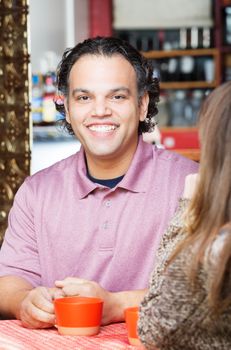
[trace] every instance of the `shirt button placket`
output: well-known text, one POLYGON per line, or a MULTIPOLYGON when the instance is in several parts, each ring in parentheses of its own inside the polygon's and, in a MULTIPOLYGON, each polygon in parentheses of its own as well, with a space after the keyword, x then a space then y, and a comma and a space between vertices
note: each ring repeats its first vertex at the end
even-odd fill
POLYGON ((105 203, 106 207, 111 207, 111 200, 109 199, 108 200, 107 199, 105 203))
MULTIPOLYGON (((106 231, 109 227, 109 220, 106 220, 103 224, 103 227, 106 231)), ((111 207, 111 200, 109 199, 108 198, 105 202, 105 205, 107 208, 111 207)))
POLYGON ((104 216, 103 214, 104 219, 101 224, 102 234, 102 239, 100 245, 100 249, 107 250, 112 250, 114 246, 114 235, 112 231, 110 231, 114 229, 111 226, 111 214, 112 214, 110 209, 112 204, 111 199, 107 199, 105 198, 103 203, 104 209, 104 216))
POLYGON ((103 226, 104 230, 108 229, 109 225, 108 221, 105 221, 103 224, 103 226))

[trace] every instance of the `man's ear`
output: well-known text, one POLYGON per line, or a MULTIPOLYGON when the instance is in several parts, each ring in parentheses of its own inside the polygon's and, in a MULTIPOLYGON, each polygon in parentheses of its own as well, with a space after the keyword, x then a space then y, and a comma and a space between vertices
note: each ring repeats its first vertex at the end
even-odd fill
POLYGON ((146 118, 148 110, 149 100, 149 96, 147 91, 141 98, 140 101, 140 107, 139 105, 140 109, 140 121, 144 121, 145 117, 146 118))
POLYGON ((64 101, 65 115, 66 120, 70 125, 70 119, 68 107, 68 102, 66 97, 65 96, 64 101))

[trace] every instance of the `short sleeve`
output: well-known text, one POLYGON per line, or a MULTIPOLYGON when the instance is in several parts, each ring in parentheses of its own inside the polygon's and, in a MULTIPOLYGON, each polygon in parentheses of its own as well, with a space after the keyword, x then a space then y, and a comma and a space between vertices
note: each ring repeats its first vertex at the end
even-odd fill
POLYGON ((33 192, 30 186, 29 178, 28 177, 21 186, 15 196, 13 205, 10 211, 8 219, 8 227, 5 234, 4 241, 1 248, 0 255, 0 276, 16 275, 26 279, 30 283, 35 286, 40 284, 40 267, 34 223, 33 206, 34 200, 33 192))

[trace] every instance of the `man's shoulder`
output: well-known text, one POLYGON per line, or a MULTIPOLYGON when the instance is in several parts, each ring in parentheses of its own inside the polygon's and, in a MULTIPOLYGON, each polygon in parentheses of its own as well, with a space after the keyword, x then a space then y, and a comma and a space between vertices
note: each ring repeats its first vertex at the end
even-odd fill
POLYGON ((157 146, 153 146, 153 149, 157 156, 159 160, 170 161, 175 161, 195 163, 195 162, 179 154, 172 150, 168 150, 163 148, 158 148, 157 146))
POLYGON ((158 163, 164 163, 166 167, 168 164, 169 166, 182 169, 182 168, 191 169, 193 173, 194 172, 198 171, 199 164, 196 162, 177 153, 173 151, 168 150, 154 146, 153 149, 154 155, 158 163))
POLYGON ((48 167, 43 169, 39 171, 30 177, 44 176, 43 175, 49 174, 49 175, 56 172, 68 171, 70 169, 74 166, 77 166, 75 165, 78 160, 79 156, 79 152, 76 152, 68 157, 56 162, 48 167))
POLYGON ((59 161, 48 167, 43 169, 28 177, 27 177, 25 181, 27 184, 40 186, 43 184, 50 184, 54 183, 58 181, 62 178, 69 178, 69 180, 73 173, 75 173, 79 163, 79 152, 76 152, 76 153, 66 158, 59 161))
POLYGON ((77 192, 78 180, 78 172, 77 168, 81 167, 82 158, 79 152, 59 161, 48 167, 39 171, 31 176, 26 177, 24 181, 18 190, 15 196, 15 202, 20 203, 31 205, 31 203, 36 203, 37 207, 41 207, 46 205, 48 206, 55 202, 62 202, 61 198, 67 193, 69 194, 73 192, 73 187, 77 192))

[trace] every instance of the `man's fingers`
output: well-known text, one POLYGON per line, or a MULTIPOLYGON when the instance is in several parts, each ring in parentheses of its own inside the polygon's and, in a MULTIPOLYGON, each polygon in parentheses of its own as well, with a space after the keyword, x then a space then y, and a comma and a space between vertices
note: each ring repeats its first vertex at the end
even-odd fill
POLYGON ((30 291, 22 302, 20 310, 20 318, 24 326, 28 328, 44 328, 51 327, 55 322, 54 308, 52 295, 49 289, 44 287, 39 287, 30 291))
POLYGON ((55 316, 54 313, 51 313, 45 310, 45 308, 41 309, 36 306, 32 305, 31 307, 30 314, 32 318, 37 320, 38 321, 44 322, 50 324, 54 324, 55 320, 55 316))
POLYGON ((79 285, 77 284, 69 284, 65 286, 64 286, 62 290, 63 290, 63 291, 66 296, 70 296, 81 295, 81 292, 83 289, 79 283, 79 285))
POLYGON ((35 297, 31 299, 31 302, 34 307, 37 308, 42 311, 52 314, 54 314, 54 307, 52 299, 52 297, 49 292, 46 288, 41 287, 40 292, 40 293, 35 295, 35 297))
POLYGON ((76 295, 91 297, 101 297, 102 292, 103 290, 99 285, 94 282, 90 281, 85 281, 87 282, 77 283, 71 283, 67 285, 65 285, 62 289, 66 296, 78 296, 76 295))
POLYGON ((55 281, 55 286, 61 288, 62 288, 67 285, 70 284, 75 284, 73 283, 79 284, 86 283, 87 281, 87 280, 75 277, 68 277, 63 280, 59 280, 55 281))
POLYGON ((21 313, 21 319, 24 326, 28 328, 44 328, 51 327, 55 322, 55 318, 54 314, 51 314, 39 309, 31 303, 22 308, 21 313))
POLYGON ((64 289, 58 288, 54 288, 54 291, 52 291, 52 298, 54 299, 61 298, 65 296, 65 294, 63 290, 64 289))

